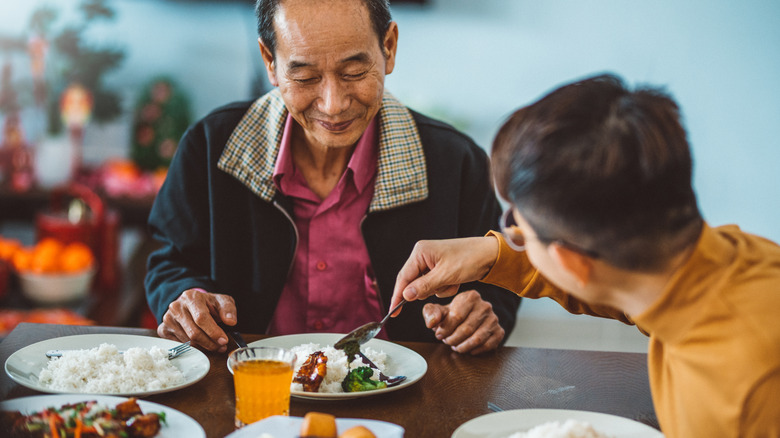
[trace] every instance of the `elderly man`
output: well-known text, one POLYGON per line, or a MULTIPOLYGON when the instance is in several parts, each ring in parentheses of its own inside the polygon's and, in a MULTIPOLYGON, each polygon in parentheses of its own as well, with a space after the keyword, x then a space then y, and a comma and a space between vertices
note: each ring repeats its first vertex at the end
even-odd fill
POLYGON ((503 227, 504 233, 491 236, 420 243, 398 277, 394 299, 421 299, 435 293, 447 297, 460 282, 478 280, 502 286, 528 298, 551 297, 571 312, 614 318, 637 326, 650 336, 648 366, 654 404, 662 431, 667 438, 712 437, 780 437, 780 325, 776 316, 780 303, 780 245, 741 231, 735 226, 712 228, 702 220, 691 183, 692 161, 676 103, 662 92, 650 89, 628 91, 616 76, 590 78, 561 88, 511 116, 495 138, 492 157, 498 190, 512 205, 503 227))
MULTIPOLYGON (((157 334, 170 339, 191 340, 207 349, 225 351, 228 340, 219 322, 246 332, 281 334, 313 332, 347 332, 367 322, 378 320, 388 311, 395 277, 417 240, 482 235, 496 223, 501 212, 491 184, 487 155, 464 135, 449 126, 408 109, 384 90, 384 77, 394 70, 399 28, 391 19, 387 0, 261 0, 257 2, 259 46, 270 81, 277 88, 253 102, 233 104, 217 109, 186 132, 149 217, 150 229, 163 246, 149 256, 146 284, 149 304, 160 321, 157 334)), ((496 348, 513 326, 519 299, 494 286, 472 285, 455 299, 425 305, 409 303, 403 317, 389 323, 381 336, 394 340, 444 342, 459 352, 477 354, 496 348)))

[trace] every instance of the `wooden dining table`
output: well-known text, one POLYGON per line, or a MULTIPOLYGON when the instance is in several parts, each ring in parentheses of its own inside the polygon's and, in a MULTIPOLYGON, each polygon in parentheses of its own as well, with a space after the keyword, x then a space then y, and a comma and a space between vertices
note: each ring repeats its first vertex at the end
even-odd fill
MULTIPOLYGON (((490 412, 488 401, 506 410, 537 408, 579 410, 611 414, 631 419, 658 428, 649 388, 646 354, 634 353, 514 347, 502 347, 492 353, 476 356, 455 353, 446 345, 439 343, 398 342, 403 346, 420 354, 427 362, 427 372, 418 382, 396 391, 358 399, 331 401, 291 398, 290 416, 302 416, 311 411, 329 413, 339 418, 365 418, 391 422, 403 427, 407 438, 449 438, 461 424, 490 412)), ((210 361, 210 369, 206 377, 191 386, 165 393, 148 396, 142 399, 178 410, 200 423, 208 437, 223 437, 234 431, 234 393, 232 377, 226 366, 227 353, 204 352, 210 361)), ((153 330, 135 328, 21 323, 0 344, 0 360, 3 364, 16 351, 33 343, 64 336, 99 333, 156 336, 153 330)), ((0 400, 42 394, 17 383, 4 372, 0 380, 0 400)), ((263 335, 244 334, 245 339, 250 342, 267 337, 263 335)))

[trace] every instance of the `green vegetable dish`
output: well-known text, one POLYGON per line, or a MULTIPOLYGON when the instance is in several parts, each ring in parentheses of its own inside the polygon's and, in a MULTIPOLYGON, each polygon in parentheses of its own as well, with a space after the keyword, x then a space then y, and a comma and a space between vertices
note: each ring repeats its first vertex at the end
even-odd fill
POLYGON ((27 415, 17 411, 0 411, 0 430, 8 431, 10 438, 24 437, 45 438, 70 438, 75 437, 86 438, 109 437, 132 438, 150 438, 157 435, 165 421, 165 413, 143 413, 135 398, 131 398, 112 409, 101 405, 94 401, 88 401, 64 405, 58 408, 50 407, 38 412, 27 415))

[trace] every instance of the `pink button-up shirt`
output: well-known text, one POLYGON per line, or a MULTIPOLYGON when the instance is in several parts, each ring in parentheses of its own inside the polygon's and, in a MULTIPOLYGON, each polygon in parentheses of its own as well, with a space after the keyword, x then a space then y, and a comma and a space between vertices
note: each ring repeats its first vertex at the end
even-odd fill
MULTIPOLYGON (((277 188, 293 201, 293 214, 299 237, 293 265, 268 330, 271 335, 316 332, 346 333, 367 322, 379 320, 383 316, 370 259, 360 229, 360 224, 373 197, 378 153, 378 116, 371 122, 356 146, 346 170, 332 192, 323 200, 311 191, 302 175, 295 167, 291 152, 291 138, 294 121, 288 114, 273 177, 277 188)), ((379 337, 387 338, 382 332, 379 337)))

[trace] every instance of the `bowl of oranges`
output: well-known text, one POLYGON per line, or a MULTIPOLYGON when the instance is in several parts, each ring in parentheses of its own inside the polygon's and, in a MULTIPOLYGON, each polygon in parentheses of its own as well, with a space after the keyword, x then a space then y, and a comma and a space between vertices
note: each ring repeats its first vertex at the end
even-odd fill
POLYGON ((0 240, 0 255, 8 259, 17 277, 22 294, 29 299, 39 304, 59 304, 77 301, 84 298, 88 295, 96 270, 95 256, 89 246, 80 242, 65 243, 53 238, 43 238, 30 248, 8 239, 0 240))

